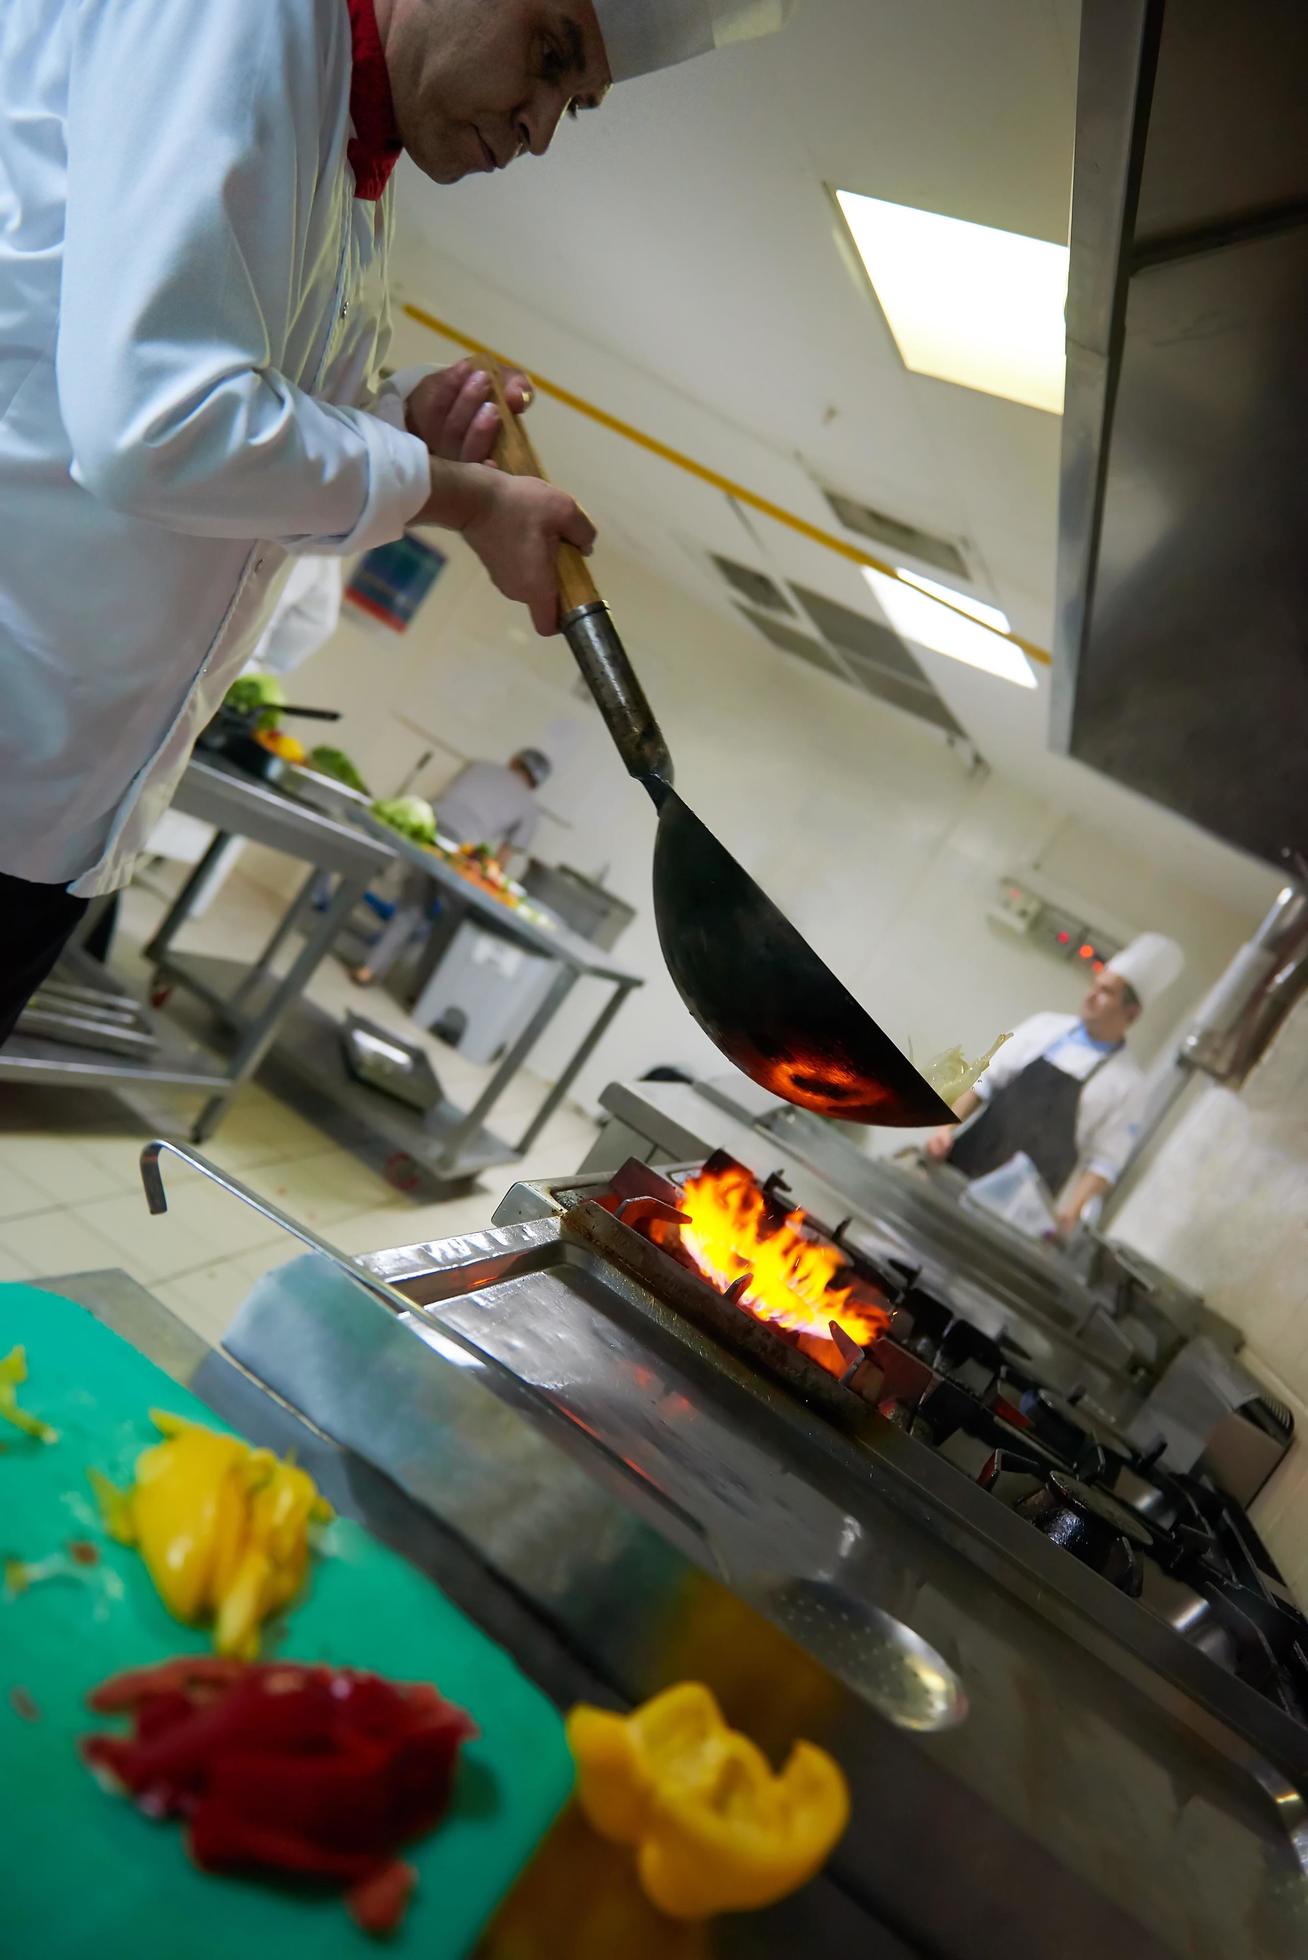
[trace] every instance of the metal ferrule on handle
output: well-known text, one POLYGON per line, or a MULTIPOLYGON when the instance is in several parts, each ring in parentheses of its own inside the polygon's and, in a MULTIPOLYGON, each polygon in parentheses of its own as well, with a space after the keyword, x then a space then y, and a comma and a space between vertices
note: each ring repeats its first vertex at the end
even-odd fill
POLYGON ((673 781, 673 760, 640 682, 625 651, 606 604, 598 598, 564 613, 561 626, 580 670, 597 703, 610 734, 630 775, 649 785, 655 779, 670 788, 673 781))
MULTIPOLYGON (((657 804, 672 784, 673 766, 667 745, 585 559, 569 542, 558 547, 556 573, 562 630, 596 702, 629 774, 643 782, 657 804)), ((496 455, 499 467, 511 475, 545 477, 522 421, 509 409, 499 372, 492 364, 484 370, 501 420, 496 455)))

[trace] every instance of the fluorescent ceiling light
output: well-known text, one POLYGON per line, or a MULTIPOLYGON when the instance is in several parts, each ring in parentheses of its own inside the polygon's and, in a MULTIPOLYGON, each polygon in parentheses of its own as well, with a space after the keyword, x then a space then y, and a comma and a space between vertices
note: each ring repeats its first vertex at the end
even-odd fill
POLYGON ((1019 647, 996 631, 953 612, 926 593, 894 576, 863 567, 863 575, 891 626, 903 638, 1027 689, 1038 686, 1033 670, 1019 647))
POLYGON ((913 371, 1056 413, 1063 409, 1065 355, 1064 313, 1069 255, 1067 247, 838 189, 835 196, 906 366, 913 371))
POLYGON ((942 600, 966 613, 995 632, 1007 635, 1011 630, 1010 620, 1000 609, 985 603, 971 595, 917 574, 903 567, 897 567, 898 578, 931 596, 942 600))

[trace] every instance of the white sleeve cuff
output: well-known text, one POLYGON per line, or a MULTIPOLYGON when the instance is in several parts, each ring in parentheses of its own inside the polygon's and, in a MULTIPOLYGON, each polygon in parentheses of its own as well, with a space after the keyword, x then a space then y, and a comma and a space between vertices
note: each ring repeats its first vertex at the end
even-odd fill
MULTIPOLYGON (((351 531, 337 538, 311 540, 314 554, 347 556, 362 553, 400 538, 431 494, 430 457, 426 446, 403 428, 402 402, 397 402, 400 411, 398 427, 389 417, 370 411, 354 412, 352 418, 367 444, 368 455, 368 492, 361 515, 351 531)), ((290 551, 303 550, 310 540, 287 541, 290 551)))
POLYGON ((1122 1166, 1120 1162, 1114 1162, 1101 1155, 1092 1155, 1085 1163, 1085 1172, 1104 1178, 1110 1185, 1115 1184, 1121 1174, 1122 1166))
POLYGON ((430 364, 420 364, 395 372, 382 383, 375 400, 370 406, 373 413, 397 429, 406 429, 405 408, 409 397, 419 384, 430 375, 441 370, 430 364))

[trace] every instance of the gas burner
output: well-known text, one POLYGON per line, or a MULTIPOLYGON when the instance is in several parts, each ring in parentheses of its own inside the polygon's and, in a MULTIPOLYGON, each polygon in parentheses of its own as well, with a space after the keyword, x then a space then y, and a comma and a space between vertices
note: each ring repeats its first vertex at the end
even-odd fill
POLYGON ((976 1325, 917 1264, 866 1250, 844 1222, 834 1230, 798 1207, 783 1176, 761 1180, 721 1151, 700 1166, 668 1177, 633 1158, 602 1189, 573 1195, 563 1229, 631 1270, 707 1339, 858 1441, 880 1418, 1128 1597, 1145 1613, 1292 1713, 1308 1704, 1308 1628, 1240 1507, 1204 1475, 1164 1470, 1162 1440, 1137 1448, 1077 1376, 1052 1382, 998 1318, 991 1329, 976 1325), (715 1180, 731 1195, 743 1236, 734 1240, 717 1213, 704 1234, 688 1215, 715 1180), (793 1311, 776 1294, 779 1249, 798 1282, 793 1311))
POLYGON ((1053 1472, 1014 1506, 1018 1514, 1037 1526, 1041 1533, 1131 1597, 1139 1597, 1143 1587, 1143 1570, 1139 1554, 1152 1548, 1152 1534, 1136 1514, 1102 1490, 1063 1472, 1053 1472))

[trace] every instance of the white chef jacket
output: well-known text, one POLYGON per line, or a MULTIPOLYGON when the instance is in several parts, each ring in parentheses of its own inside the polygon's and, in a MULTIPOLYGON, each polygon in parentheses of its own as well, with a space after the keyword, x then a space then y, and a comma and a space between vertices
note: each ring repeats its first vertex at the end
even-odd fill
POLYGON ((308 556, 294 560, 273 614, 248 660, 245 671, 285 676, 294 672, 331 637, 338 623, 342 605, 343 575, 339 558, 308 556))
POLYGON ((345 0, 0 0, 0 871, 92 895, 118 888, 171 793, 197 735, 248 656, 290 553, 356 553, 398 536, 429 494, 428 452, 403 429, 401 377, 370 413, 360 407, 384 351, 390 200, 357 201, 347 155, 353 46, 345 0))
POLYGON ((1074 1176, 1089 1170, 1115 1183, 1125 1167, 1139 1131, 1143 1073, 1122 1047, 1114 1049, 1089 1037, 1078 1016, 1053 1012, 1036 1014, 1020 1024, 974 1087, 983 1101, 1011 1081, 1031 1063, 1042 1056, 1054 1066, 1086 1083, 1078 1104, 1075 1137, 1079 1159, 1074 1176))
POLYGON ((538 826, 539 811, 533 789, 507 765, 479 759, 464 766, 437 800, 437 816, 439 831, 463 844, 508 844, 519 850, 527 850, 538 826))

